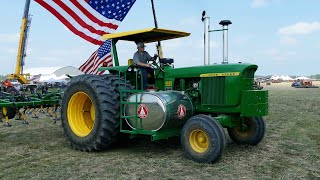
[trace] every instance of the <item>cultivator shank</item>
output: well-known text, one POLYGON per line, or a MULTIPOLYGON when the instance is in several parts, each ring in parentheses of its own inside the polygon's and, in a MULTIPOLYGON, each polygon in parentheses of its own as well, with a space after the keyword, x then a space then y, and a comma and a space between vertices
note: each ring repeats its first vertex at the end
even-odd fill
POLYGON ((22 93, 18 94, 7 93, 5 92, 0 92, 0 106, 3 116, 5 119, 5 125, 10 127, 9 119, 13 119, 17 114, 17 119, 23 120, 23 124, 28 124, 26 114, 32 114, 32 118, 38 118, 37 112, 40 111, 45 112, 56 120, 58 119, 57 110, 60 106, 61 96, 62 93, 58 92, 51 92, 43 95, 41 94, 36 94, 26 95, 22 93))

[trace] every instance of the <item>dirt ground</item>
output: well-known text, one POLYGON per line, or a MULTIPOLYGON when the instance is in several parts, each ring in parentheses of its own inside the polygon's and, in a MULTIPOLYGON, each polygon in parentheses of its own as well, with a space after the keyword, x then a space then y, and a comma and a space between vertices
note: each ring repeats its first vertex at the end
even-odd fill
POLYGON ((29 125, 23 125, 20 121, 14 120, 10 121, 13 126, 9 128, 5 127, 0 122, 0 179, 320 179, 320 89, 300 89, 292 88, 290 83, 281 83, 268 86, 263 85, 265 90, 269 90, 269 115, 264 118, 267 126, 265 138, 257 147, 235 145, 228 137, 228 143, 222 159, 217 164, 199 164, 185 158, 179 140, 173 139, 156 142, 151 142, 147 139, 134 140, 126 146, 114 147, 107 151, 94 153, 86 153, 73 150, 66 141, 60 122, 54 124, 50 117, 42 115, 40 119, 29 119, 29 125))

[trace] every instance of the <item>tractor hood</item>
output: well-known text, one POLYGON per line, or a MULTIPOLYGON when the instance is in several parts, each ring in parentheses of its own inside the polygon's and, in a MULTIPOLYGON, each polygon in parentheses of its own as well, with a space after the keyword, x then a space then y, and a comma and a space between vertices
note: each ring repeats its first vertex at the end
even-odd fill
POLYGON ((170 69, 166 71, 166 78, 180 78, 199 77, 204 77, 225 76, 246 76, 246 73, 251 72, 250 74, 252 74, 257 70, 258 66, 253 64, 249 64, 240 63, 236 64, 222 64, 212 65, 200 66, 188 67, 180 68, 170 69))

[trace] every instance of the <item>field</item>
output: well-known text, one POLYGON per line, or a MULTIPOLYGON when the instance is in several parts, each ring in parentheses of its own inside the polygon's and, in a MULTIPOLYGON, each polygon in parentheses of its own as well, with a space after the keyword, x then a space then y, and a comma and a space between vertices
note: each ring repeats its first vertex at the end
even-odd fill
POLYGON ((147 139, 135 140, 129 144, 111 148, 107 151, 96 153, 86 153, 73 150, 66 142, 60 122, 54 124, 50 118, 43 115, 43 118, 35 120, 29 118, 30 124, 26 126, 15 120, 10 121, 14 125, 10 128, 5 127, 0 122, 0 179, 16 179, 20 178, 27 179, 275 179, 320 179, 320 89, 299 89, 291 88, 289 83, 282 83, 263 87, 269 91, 269 105, 270 113, 265 119, 267 127, 265 139, 256 147, 235 145, 228 137, 228 143, 223 158, 216 164, 199 164, 185 158, 180 143, 178 139, 172 139, 159 142, 151 142, 147 139))

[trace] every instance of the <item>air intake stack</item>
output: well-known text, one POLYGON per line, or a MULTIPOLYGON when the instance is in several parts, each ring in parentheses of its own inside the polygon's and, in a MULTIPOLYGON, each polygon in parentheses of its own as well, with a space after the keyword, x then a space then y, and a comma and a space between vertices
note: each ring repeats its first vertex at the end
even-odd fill
POLYGON ((222 63, 224 64, 228 63, 228 26, 232 24, 233 23, 229 20, 223 20, 219 23, 222 27, 223 35, 223 59, 222 63))

